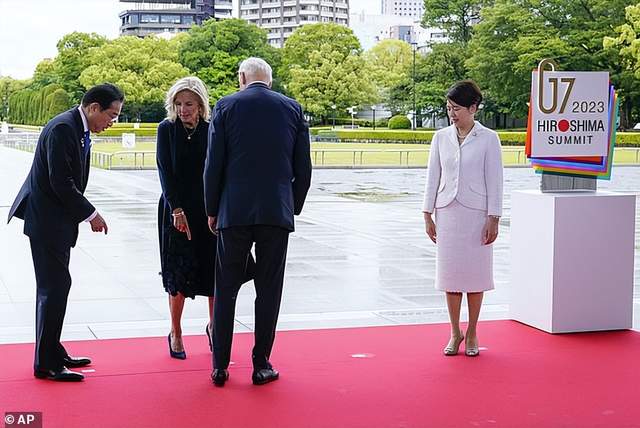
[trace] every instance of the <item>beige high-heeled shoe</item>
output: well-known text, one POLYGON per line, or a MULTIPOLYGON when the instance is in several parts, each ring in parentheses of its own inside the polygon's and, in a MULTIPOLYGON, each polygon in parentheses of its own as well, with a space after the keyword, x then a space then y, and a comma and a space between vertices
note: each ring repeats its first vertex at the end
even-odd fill
POLYGON ((453 356, 457 354, 459 349, 460 344, 461 344, 465 337, 463 333, 461 331, 461 335, 458 337, 451 337, 447 345, 444 349, 444 355, 449 356, 453 356))
POLYGON ((470 357, 474 357, 478 356, 480 352, 478 344, 476 342, 476 345, 472 347, 468 346, 466 339, 465 341, 465 355, 470 357))

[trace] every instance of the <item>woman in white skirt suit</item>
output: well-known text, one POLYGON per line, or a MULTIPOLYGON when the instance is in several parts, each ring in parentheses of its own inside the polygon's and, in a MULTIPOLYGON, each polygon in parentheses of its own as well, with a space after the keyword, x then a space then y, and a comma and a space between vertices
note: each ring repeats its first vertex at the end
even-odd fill
POLYGON ((466 80, 454 84, 447 93, 447 111, 452 125, 436 132, 431 143, 427 181, 423 209, 426 233, 436 245, 436 288, 445 292, 451 325, 451 337, 444 351, 445 355, 456 355, 461 342, 465 339, 465 355, 470 356, 480 355, 476 329, 483 297, 483 292, 494 288, 492 244, 498 235, 498 225, 502 210, 503 176, 500 141, 497 133, 476 122, 474 118, 483 97, 474 81, 466 80), (467 293, 469 319, 466 337, 460 328, 459 320, 463 293, 467 293))

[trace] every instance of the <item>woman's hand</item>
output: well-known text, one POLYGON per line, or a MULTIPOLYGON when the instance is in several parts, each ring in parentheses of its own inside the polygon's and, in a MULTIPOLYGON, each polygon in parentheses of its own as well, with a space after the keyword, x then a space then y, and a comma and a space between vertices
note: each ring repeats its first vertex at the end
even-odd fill
POLYGON ((488 216, 484 226, 482 236, 483 244, 486 245, 492 244, 496 239, 498 235, 499 225, 499 218, 494 216, 488 216))
POLYGON ((179 231, 187 234, 188 241, 192 239, 191 234, 187 218, 185 212, 180 208, 174 209, 172 214, 173 218, 173 226, 179 231))
POLYGON ((426 233, 432 241, 434 243, 436 243, 436 226, 432 218, 431 213, 425 212, 424 213, 425 229, 426 233))

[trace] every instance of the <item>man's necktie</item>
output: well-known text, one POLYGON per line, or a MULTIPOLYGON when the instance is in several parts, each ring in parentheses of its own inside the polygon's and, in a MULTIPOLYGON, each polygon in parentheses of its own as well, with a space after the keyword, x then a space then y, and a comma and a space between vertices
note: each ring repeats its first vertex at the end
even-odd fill
POLYGON ((90 135, 90 131, 86 131, 83 138, 84 148, 83 154, 85 158, 89 152, 91 144, 90 135))

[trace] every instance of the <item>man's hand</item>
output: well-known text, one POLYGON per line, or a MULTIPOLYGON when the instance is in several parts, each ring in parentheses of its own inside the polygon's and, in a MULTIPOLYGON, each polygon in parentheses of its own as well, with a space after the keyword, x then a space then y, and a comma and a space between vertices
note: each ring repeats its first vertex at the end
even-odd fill
POLYGON ((217 223, 217 217, 215 216, 208 216, 208 225, 210 230, 213 234, 217 236, 218 234, 217 229, 216 231, 217 223))
POLYGON ((90 222, 91 228, 93 232, 104 232, 105 236, 108 232, 108 227, 105 221, 102 216, 98 213, 97 213, 95 217, 90 222))

